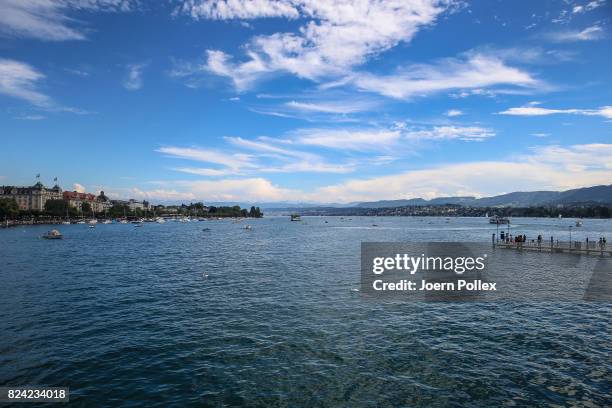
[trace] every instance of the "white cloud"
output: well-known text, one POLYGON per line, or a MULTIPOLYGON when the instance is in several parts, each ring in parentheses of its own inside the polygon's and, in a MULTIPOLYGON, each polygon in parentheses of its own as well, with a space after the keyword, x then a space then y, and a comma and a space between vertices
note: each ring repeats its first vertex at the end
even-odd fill
POLYGON ((420 29, 435 22, 441 13, 457 4, 451 0, 421 0, 417 1, 391 0, 382 1, 372 0, 353 2, 337 0, 327 2, 308 0, 294 0, 286 2, 270 1, 260 1, 260 7, 249 7, 247 1, 220 1, 187 2, 181 10, 197 18, 218 18, 299 17, 308 21, 295 33, 278 33, 256 36, 245 46, 247 58, 245 62, 232 62, 230 57, 221 51, 209 50, 206 65, 193 67, 192 73, 206 71, 230 78, 238 90, 248 89, 262 75, 277 72, 287 72, 302 78, 317 80, 324 77, 345 75, 355 66, 363 63, 369 58, 394 47, 401 42, 410 42, 420 29))
POLYGON ((324 186, 311 191, 288 189, 274 184, 265 178, 225 179, 211 181, 171 182, 177 190, 138 191, 132 195, 154 199, 197 199, 212 201, 281 201, 348 202, 421 197, 426 198, 461 195, 487 196, 516 191, 543 190, 563 190, 599 184, 609 184, 612 179, 612 144, 582 144, 584 145, 535 147, 527 154, 494 161, 479 161, 459 163, 451 163, 379 177, 361 179, 355 178, 341 183, 324 186))
POLYGON ((495 136, 495 132, 491 129, 473 126, 464 127, 460 126, 436 126, 431 129, 414 131, 407 132, 406 137, 410 139, 433 140, 451 140, 456 139, 466 141, 481 141, 495 136))
POLYGON ((365 111, 373 108, 375 104, 370 102, 360 101, 354 101, 346 100, 348 101, 336 102, 307 102, 291 101, 284 104, 289 109, 305 112, 339 114, 347 114, 365 111))
POLYGON ((538 138, 545 138, 550 136, 550 133, 539 132, 537 133, 532 133, 531 135, 538 138))
POLYGON ((40 82, 45 79, 45 75, 30 65, 22 62, 13 60, 0 58, 0 93, 5 95, 23 100, 33 105, 38 108, 50 111, 67 112, 77 114, 88 114, 89 112, 80 109, 60 105, 49 96, 39 90, 40 82))
POLYGON ((573 15, 574 14, 578 14, 585 13, 585 12, 593 10, 605 4, 605 0, 593 0, 595 1, 591 1, 585 5, 575 5, 572 10, 573 15))
POLYGON ((445 114, 450 117, 454 117, 463 115, 463 113, 461 110, 453 109, 449 109, 445 114))
POLYGON ((393 75, 376 75, 369 73, 356 73, 349 79, 355 86, 362 90, 374 92, 390 97, 400 99, 406 99, 417 96, 426 96, 434 93, 461 90, 477 89, 502 85, 509 85, 521 88, 534 87, 544 87, 543 83, 534 78, 527 72, 507 65, 499 58, 481 54, 469 54, 466 59, 447 58, 434 65, 420 64, 410 66, 393 75))
POLYGON ((411 171, 388 176, 365 179, 355 179, 340 184, 323 187, 305 197, 316 201, 327 202, 334 201, 347 202, 420 197, 431 198, 443 196, 464 195, 486 196, 510 192, 547 189, 562 190, 598 184, 609 184, 612 179, 612 144, 590 144, 564 147, 552 146, 536 148, 531 154, 506 160, 473 162, 441 165, 437 167, 411 171))
POLYGON ((143 81, 142 76, 144 68, 149 64, 145 63, 137 63, 135 64, 130 64, 126 66, 127 70, 126 75, 122 83, 125 89, 132 91, 140 89, 143 85, 143 81))
POLYGON ((554 42, 568 42, 589 41, 601 39, 605 37, 605 32, 602 27, 595 25, 584 29, 580 31, 574 30, 559 31, 548 33, 546 36, 547 39, 554 42))
POLYGON ((41 92, 37 89, 39 82, 45 78, 45 75, 41 73, 28 64, 13 60, 5 59, 0 59, 0 93, 27 101, 33 105, 40 107, 47 108, 53 105, 51 98, 41 92))
POLYGON ((304 129, 295 131, 290 134, 290 140, 298 144, 348 150, 380 150, 399 141, 402 133, 398 130, 386 130, 334 129, 304 129))
POLYGON ((236 171, 243 168, 250 168, 257 167, 255 163, 253 163, 251 156, 243 154, 228 154, 218 151, 210 149, 202 149, 193 147, 189 148, 175 147, 169 146, 160 148, 156 151, 174 158, 184 159, 209 163, 220 165, 236 171))
POLYGON ((72 11, 82 10, 91 12, 100 11, 129 11, 137 1, 134 0, 2 0, 0 16, 0 33, 16 37, 33 38, 45 41, 84 40, 86 36, 83 30, 76 25, 76 20, 67 15, 72 11))
POLYGON ((122 194, 142 199, 157 200, 198 200, 211 201, 246 202, 280 201, 291 196, 297 196, 299 192, 277 186, 265 178, 256 177, 236 179, 230 178, 217 180, 179 181, 171 182, 175 189, 163 189, 145 190, 134 188, 122 194))
POLYGON ((216 150, 196 148, 164 147, 156 150, 171 157, 202 162, 221 166, 217 168, 176 167, 172 170, 190 174, 215 177, 235 175, 244 175, 266 173, 291 173, 302 172, 325 173, 345 173, 354 171, 354 165, 350 163, 342 163, 338 164, 325 162, 319 155, 307 152, 280 147, 268 142, 283 143, 280 139, 262 138, 255 140, 249 140, 237 137, 226 137, 227 141, 235 146, 256 153, 227 153, 216 150))
POLYGON ((295 18, 299 17, 299 12, 292 1, 271 0, 192 0, 184 3, 181 8, 183 12, 188 14, 195 19, 216 19, 220 20, 235 19, 248 19, 278 17, 295 18))
POLYGON ((34 121, 38 121, 46 119, 46 117, 42 115, 24 115, 22 116, 17 117, 14 119, 23 120, 34 121))
POLYGON ((184 173, 189 174, 204 176, 211 177, 215 177, 226 176, 230 174, 237 175, 242 174, 238 170, 218 169, 203 168, 187 167, 176 167, 178 168, 173 168, 173 170, 184 173))
POLYGON ((612 106, 604 106, 597 109, 552 109, 535 106, 533 103, 527 106, 510 108, 498 113, 503 115, 526 116, 543 116, 557 114, 571 114, 589 116, 601 116, 612 120, 612 106))
POLYGON ((82 185, 78 183, 74 183, 73 186, 73 191, 79 192, 80 193, 84 193, 86 192, 86 188, 82 185))
POLYGON ((249 140, 238 137, 226 137, 225 139, 235 146, 242 147, 247 149, 266 153, 270 153, 283 156, 287 156, 297 158, 309 158, 314 156, 305 152, 303 152, 279 147, 269 143, 266 143, 265 140, 275 141, 275 139, 269 138, 261 138, 258 140, 249 140))
POLYGON ((89 72, 82 70, 77 69, 65 68, 64 70, 67 72, 80 77, 87 77, 91 74, 89 72))

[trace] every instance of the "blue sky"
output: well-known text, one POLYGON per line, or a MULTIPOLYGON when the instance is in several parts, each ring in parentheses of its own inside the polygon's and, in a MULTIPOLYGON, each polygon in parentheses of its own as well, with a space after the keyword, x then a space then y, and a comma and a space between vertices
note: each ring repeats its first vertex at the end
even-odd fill
POLYGON ((48 185, 57 176, 64 188, 159 201, 343 202, 456 195, 484 196, 519 190, 564 189, 612 182, 612 66, 611 29, 612 7, 609 1, 518 1, 390 0, 386 1, 254 0, 144 2, 132 0, 0 0, 0 184, 32 184, 37 172, 48 185))

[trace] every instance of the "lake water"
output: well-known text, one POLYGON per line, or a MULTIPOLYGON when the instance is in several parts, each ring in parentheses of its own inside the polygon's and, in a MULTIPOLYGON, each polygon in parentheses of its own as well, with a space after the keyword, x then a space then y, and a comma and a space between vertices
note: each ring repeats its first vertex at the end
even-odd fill
MULTIPOLYGON (((355 290, 360 284, 360 242, 365 241, 468 241, 489 242, 496 229, 483 218, 383 217, 305 217, 302 222, 290 222, 287 217, 269 217, 235 223, 229 220, 188 223, 145 224, 142 228, 121 224, 99 225, 93 230, 84 225, 58 226, 66 238, 54 241, 39 239, 50 226, 30 226, 0 230, 0 385, 69 386, 73 406, 288 406, 488 406, 609 406, 612 386, 612 305, 608 302, 368 302, 355 290)), ((511 233, 567 240, 573 220, 514 218, 511 233)), ((612 237, 611 220, 584 220, 584 227, 572 228, 572 239, 612 237)))

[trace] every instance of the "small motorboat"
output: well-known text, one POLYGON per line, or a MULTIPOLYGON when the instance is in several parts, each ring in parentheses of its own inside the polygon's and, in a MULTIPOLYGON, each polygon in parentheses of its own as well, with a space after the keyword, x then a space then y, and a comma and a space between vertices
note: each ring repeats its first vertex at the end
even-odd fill
POLYGON ((112 224, 112 220, 108 220, 108 219, 104 221, 103 220, 102 224, 108 224, 106 225, 111 224, 112 224))
POLYGON ((93 229, 97 227, 94 225, 89 225, 88 228, 93 229))
POLYGON ((202 231, 206 232, 210 231, 210 228, 203 228, 202 231))
POLYGON ((578 227, 582 227, 583 225, 583 221, 581 220, 576 220, 575 222, 575 226, 578 227))
POLYGON ((489 219, 489 223, 492 224, 498 224, 496 225, 505 224, 510 224, 510 219, 506 217, 503 217, 496 215, 489 219))
POLYGON ((42 235, 42 238, 47 239, 62 239, 63 237, 63 236, 57 229, 53 229, 42 235))
POLYGON ((301 221, 301 218, 299 214, 293 214, 290 216, 291 221, 301 221))
POLYGON ((252 227, 249 225, 245 225, 247 226, 243 227, 243 229, 248 230, 252 230, 252 227))

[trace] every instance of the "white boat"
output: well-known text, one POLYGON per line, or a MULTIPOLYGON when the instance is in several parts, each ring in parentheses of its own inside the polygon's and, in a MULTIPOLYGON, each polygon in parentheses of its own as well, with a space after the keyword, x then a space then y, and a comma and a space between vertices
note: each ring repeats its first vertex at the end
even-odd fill
POLYGON ((96 228, 96 226, 94 225, 89 225, 88 228, 96 228))
POLYGON ((101 223, 105 224, 112 224, 112 221, 110 220, 106 220, 101 223))
POLYGON ((42 238, 47 239, 62 239, 63 237, 63 236, 57 229, 53 229, 42 235, 42 238))
POLYGON ((125 219, 123 219, 118 222, 121 224, 128 224, 128 221, 125 219))
POLYGON ((86 224, 86 222, 82 220, 80 221, 78 221, 77 224, 86 224))
POLYGON ((181 218, 180 221, 182 223, 186 223, 190 222, 189 218, 181 218))
POLYGON ((89 224, 94 225, 98 223, 98 220, 96 219, 92 219, 88 221, 89 224))
POLYGON ((576 220, 575 222, 575 226, 578 227, 584 226, 583 225, 583 221, 581 220, 576 220))
POLYGON ((501 217, 497 215, 494 216, 490 218, 489 219, 489 223, 492 224, 498 224, 496 225, 505 224, 510 224, 510 222, 509 218, 503 217, 501 217))
POLYGON ((163 218, 159 217, 161 218, 159 218, 155 221, 160 224, 162 224, 166 222, 163 218))
POLYGON ((301 218, 299 214, 292 214, 291 217, 291 221, 301 221, 301 218))
POLYGON ((61 223, 64 225, 68 225, 72 224, 68 221, 65 221, 61 223))

